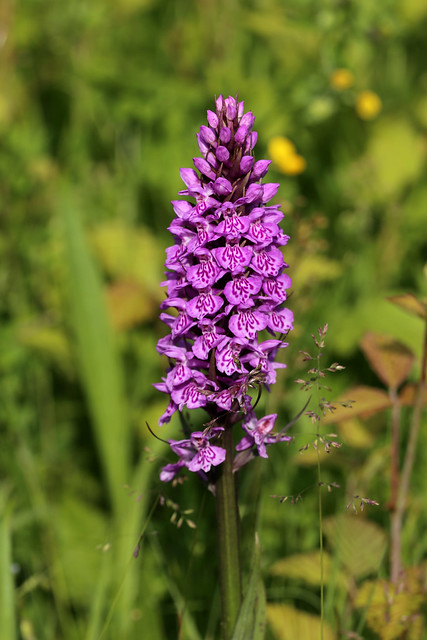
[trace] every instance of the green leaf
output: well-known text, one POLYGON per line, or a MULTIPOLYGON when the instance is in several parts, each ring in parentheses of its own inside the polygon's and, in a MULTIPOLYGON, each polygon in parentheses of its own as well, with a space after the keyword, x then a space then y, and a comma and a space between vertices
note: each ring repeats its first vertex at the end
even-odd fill
MULTIPOLYGON (((321 555, 319 551, 314 551, 301 554, 296 554, 279 560, 272 565, 270 572, 275 575, 303 581, 314 586, 320 586, 321 582, 321 555)), ((325 550, 323 553, 323 577, 325 583, 329 583, 333 575, 334 568, 332 558, 325 550)), ((334 576, 343 587, 347 587, 347 578, 342 574, 338 574, 338 577, 334 576)))
POLYGON ((339 425, 339 434, 346 446, 363 449, 364 448, 372 448, 374 441, 374 436, 358 418, 352 418, 350 419, 341 421, 339 425))
POLYGON ((264 587, 260 573, 260 564, 261 550, 258 535, 255 534, 254 555, 251 574, 249 578, 248 586, 241 607, 231 640, 263 640, 265 633, 265 612, 266 608, 264 587))
POLYGON ((312 614, 297 609, 289 605, 277 604, 269 604, 267 607, 267 619, 276 640, 314 640, 323 637, 323 640, 335 640, 336 637, 331 627, 327 622, 323 622, 323 636, 321 636, 321 618, 312 614))
POLYGON ((357 579, 377 572, 387 545, 387 537, 385 532, 377 525, 367 520, 362 516, 352 516, 347 514, 325 519, 323 523, 324 532, 329 541, 330 545, 338 555, 341 563, 348 572, 357 579))

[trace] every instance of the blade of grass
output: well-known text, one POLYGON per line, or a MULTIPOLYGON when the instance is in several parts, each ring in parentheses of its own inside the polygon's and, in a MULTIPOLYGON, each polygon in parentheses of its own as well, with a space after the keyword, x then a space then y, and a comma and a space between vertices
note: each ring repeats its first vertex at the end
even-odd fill
POLYGON ((60 205, 64 234, 65 257, 69 279, 68 295, 72 326, 75 334, 77 354, 80 366, 83 385, 92 419, 95 438, 108 487, 111 502, 116 518, 122 515, 123 495, 123 486, 129 479, 129 459, 130 435, 123 391, 122 372, 118 357, 113 333, 108 316, 101 278, 90 253, 79 214, 68 189, 64 188, 61 194, 60 205))
POLYGON ((85 640, 98 640, 102 624, 104 611, 106 607, 106 602, 109 592, 109 585, 111 584, 112 566, 112 556, 106 551, 104 554, 103 560, 96 584, 94 587, 94 595, 90 603, 90 611, 85 636, 85 640))
POLYGON ((34 513, 41 526, 41 534, 42 546, 40 550, 45 561, 51 591, 55 607, 55 613, 63 638, 82 638, 80 620, 73 614, 74 604, 71 598, 64 570, 62 558, 59 551, 52 521, 52 514, 48 498, 41 485, 35 459, 30 449, 22 442, 16 453, 16 459, 23 474, 34 513))
POLYGON ((153 536, 150 540, 150 546, 155 555, 159 568, 165 576, 169 593, 175 605, 177 612, 184 612, 180 619, 182 625, 178 636, 186 639, 184 640, 203 640, 199 632, 196 624, 187 606, 186 599, 168 573, 166 566, 167 561, 164 556, 162 549, 157 538, 153 536))
MULTIPOLYGON (((115 633, 119 627, 124 638, 131 621, 130 611, 138 606, 138 597, 141 591, 140 586, 150 583, 150 575, 141 575, 141 565, 133 556, 136 545, 140 543, 144 536, 146 529, 158 500, 153 504, 152 500, 153 496, 149 489, 152 479, 152 474, 158 468, 154 464, 147 462, 145 452, 142 452, 134 474, 131 486, 138 494, 137 498, 133 497, 130 501, 123 496, 124 504, 127 510, 122 520, 116 529, 116 539, 115 543, 118 569, 115 573, 115 580, 109 593, 112 598, 108 604, 104 601, 108 592, 103 591, 103 603, 93 603, 89 619, 91 635, 87 634, 86 640, 98 640, 108 637, 107 632, 115 619, 115 633), (103 621, 100 620, 100 608, 103 612, 103 621)), ((164 447, 163 443, 154 439, 150 444, 150 454, 155 458, 164 447)), ((151 604, 150 609, 151 616, 159 620, 156 626, 161 627, 162 614, 151 604)), ((146 630, 154 640, 156 636, 151 628, 146 630)))
POLYGON ((265 612, 266 608, 265 597, 265 591, 260 572, 260 567, 261 549, 259 539, 257 534, 255 534, 255 539, 252 569, 247 588, 239 613, 231 640, 262 640, 265 635, 265 612))
POLYGON ((12 570, 12 556, 11 533, 11 517, 7 507, 0 516, 0 638, 4 638, 8 640, 16 640, 15 609, 14 584, 12 570))

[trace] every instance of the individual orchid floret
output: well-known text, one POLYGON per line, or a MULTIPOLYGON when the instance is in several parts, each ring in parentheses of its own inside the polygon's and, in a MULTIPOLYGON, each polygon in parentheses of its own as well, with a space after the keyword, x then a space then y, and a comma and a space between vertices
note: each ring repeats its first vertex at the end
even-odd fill
POLYGON ((243 420, 242 426, 246 433, 242 440, 237 444, 236 449, 239 452, 247 449, 256 448, 257 454, 262 457, 267 458, 266 445, 280 442, 293 440, 291 436, 278 434, 276 435, 272 434, 277 416, 277 414, 270 414, 258 420, 253 412, 243 420))
POLYGON ((225 460, 226 451, 222 447, 210 444, 210 440, 215 437, 224 430, 223 427, 214 427, 203 432, 199 431, 193 432, 190 438, 178 441, 172 440, 168 440, 172 451, 178 455, 180 459, 177 463, 166 465, 162 470, 160 477, 161 481, 170 481, 185 465, 190 471, 197 472, 204 472, 205 474, 210 471, 212 466, 217 466, 225 460))

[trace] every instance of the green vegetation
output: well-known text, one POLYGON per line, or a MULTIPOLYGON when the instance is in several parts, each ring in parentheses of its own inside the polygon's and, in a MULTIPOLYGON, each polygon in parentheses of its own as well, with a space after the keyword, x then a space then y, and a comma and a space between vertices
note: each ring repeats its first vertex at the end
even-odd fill
POLYGON ((214 498, 192 477, 173 487, 158 480, 160 466, 168 461, 168 448, 148 433, 146 422, 165 440, 179 436, 179 419, 159 430, 156 425, 167 401, 150 384, 160 380, 165 365, 154 349, 163 328, 158 318, 164 255, 172 212, 170 201, 181 187, 178 168, 190 166, 197 149, 195 134, 216 94, 237 94, 256 115, 257 158, 274 158, 269 177, 282 184, 278 196, 287 215, 285 229, 293 238, 285 252, 295 289, 290 301, 297 323, 284 356, 288 365, 260 404, 286 424, 300 411, 308 397, 294 381, 308 375, 300 350, 312 352, 312 332, 329 323, 322 367, 338 361, 346 370, 328 379, 330 401, 342 396, 359 401, 316 425, 303 416, 294 427, 295 443, 274 447, 268 462, 256 460, 240 474, 240 485, 245 581, 251 583, 245 606, 250 609, 261 588, 250 579, 255 528, 259 535, 267 601, 267 639, 308 640, 319 637, 321 607, 317 465, 320 460, 324 545, 324 640, 344 637, 422 640, 427 561, 427 436, 425 412, 420 418, 399 546, 392 531, 405 455, 423 399, 413 384, 420 380, 425 310, 413 297, 389 301, 388 297, 411 292, 419 300, 426 296, 427 190, 425 183, 427 108, 424 56, 427 10, 423 0, 346 1, 218 0, 29 0, 23 3, 3 0, 0 9, 0 197, 0 640, 214 640, 219 637, 214 498), (311 446, 332 429, 342 446, 328 454, 311 446))

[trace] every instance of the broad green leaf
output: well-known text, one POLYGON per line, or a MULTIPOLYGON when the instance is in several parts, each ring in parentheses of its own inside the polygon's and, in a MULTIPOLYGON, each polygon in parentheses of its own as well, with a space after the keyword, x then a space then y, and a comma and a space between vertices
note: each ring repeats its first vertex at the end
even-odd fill
POLYGON ((260 571, 260 562, 261 550, 258 536, 256 534, 254 546, 254 554, 251 573, 249 579, 247 589, 239 613, 231 640, 263 640, 265 631, 265 593, 260 571))
POLYGON ((387 547, 387 537, 385 532, 377 525, 367 520, 362 515, 356 516, 344 514, 339 516, 327 518, 323 521, 324 532, 334 553, 337 553, 341 564, 356 579, 378 571, 379 566, 387 547))
MULTIPOLYGON (((293 555, 279 560, 272 565, 270 572, 274 575, 302 581, 314 586, 321 586, 321 556, 320 551, 314 551, 305 553, 293 555)), ((333 559, 325 550, 323 553, 323 577, 324 583, 329 583, 331 579, 336 580, 345 588, 348 582, 346 576, 341 573, 334 575, 333 559)))
POLYGON ((388 388, 395 389, 403 383, 409 374, 413 364, 415 357, 411 350, 401 343, 391 337, 386 335, 367 332, 364 336, 361 342, 361 347, 372 368, 377 374, 380 379, 388 388))
MULTIPOLYGON (((267 604, 267 619, 270 627, 276 640, 315 640, 321 637, 321 618, 312 614, 297 609, 291 606, 282 604, 267 604)), ((333 631, 330 625, 325 621, 323 624, 323 640, 336 640, 336 636, 333 631)))

